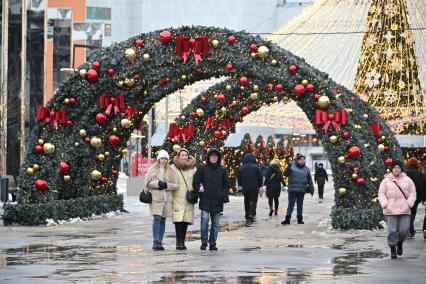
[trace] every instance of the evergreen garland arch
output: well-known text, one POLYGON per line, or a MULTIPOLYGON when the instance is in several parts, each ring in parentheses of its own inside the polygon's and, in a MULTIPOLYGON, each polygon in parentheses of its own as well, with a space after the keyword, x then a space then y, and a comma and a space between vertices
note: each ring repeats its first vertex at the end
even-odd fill
MULTIPOLYGON (((40 121, 34 129, 27 145, 28 150, 20 172, 21 188, 17 205, 6 205, 3 219, 6 225, 25 219, 26 224, 43 223, 41 216, 52 218, 73 217, 112 209, 110 205, 95 209, 88 201, 101 197, 103 204, 113 204, 118 209, 122 209, 122 202, 117 201, 116 184, 120 159, 126 152, 126 144, 132 131, 139 126, 143 117, 154 104, 173 92, 197 81, 215 77, 227 76, 232 84, 231 90, 247 91, 254 87, 253 82, 257 82, 259 89, 268 90, 272 87, 275 95, 271 97, 266 91, 261 98, 254 99, 240 111, 245 114, 258 109, 263 102, 276 101, 284 97, 296 101, 313 124, 329 155, 335 175, 336 204, 332 211, 333 228, 375 228, 381 218, 380 211, 375 201, 378 185, 385 171, 384 159, 402 158, 395 138, 373 109, 345 88, 336 84, 325 74, 308 65, 304 60, 259 37, 254 37, 246 33, 210 27, 184 27, 139 35, 95 53, 92 61, 83 64, 55 91, 54 96, 45 107, 41 106, 36 116, 40 121), (350 178, 354 167, 362 181, 359 185, 350 178), (347 124, 332 114, 346 112, 347 124), (337 163, 338 156, 353 155, 343 164, 337 163), (373 123, 381 127, 381 131, 372 132, 368 123, 373 123), (321 110, 315 100, 320 97, 325 101, 321 110), (328 142, 331 135, 338 136, 338 143, 328 142), (377 143, 386 144, 382 153, 378 148, 377 143), (355 152, 348 153, 350 147, 358 147, 355 152), (347 138, 341 138, 344 131, 349 131, 347 138), (66 215, 63 211, 65 201, 67 205, 66 215)), ((194 107, 189 116, 194 123, 205 124, 206 112, 210 114, 217 110, 217 105, 211 101, 206 104, 196 99, 188 107, 194 107)), ((224 93, 223 82, 207 90, 217 92, 224 93)), ((184 127, 177 127, 180 139, 184 127)), ((215 138, 210 147, 222 142, 215 138)), ((225 103, 218 111, 230 107, 225 103)), ((236 117, 242 117, 241 113, 236 112, 236 117)))

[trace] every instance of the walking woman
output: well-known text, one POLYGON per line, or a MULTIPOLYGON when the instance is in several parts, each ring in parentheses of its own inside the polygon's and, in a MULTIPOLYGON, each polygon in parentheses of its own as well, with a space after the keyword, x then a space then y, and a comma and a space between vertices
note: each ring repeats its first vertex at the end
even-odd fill
POLYGON ((193 184, 193 177, 196 171, 196 162, 194 157, 190 156, 188 150, 182 147, 177 153, 177 155, 174 159, 172 167, 174 170, 179 182, 179 186, 177 190, 173 192, 173 223, 175 224, 176 236, 176 250, 186 250, 185 241, 188 225, 192 224, 194 220, 194 204, 187 201, 186 196, 187 191, 192 191, 193 189, 192 182, 193 184))
POLYGON ((411 210, 416 200, 416 190, 413 182, 403 171, 403 165, 401 161, 395 159, 390 166, 391 172, 383 180, 380 185, 378 197, 385 216, 388 227, 388 236, 387 240, 391 250, 391 258, 397 258, 397 255, 402 255, 403 251, 403 247, 402 245, 407 235, 410 228, 410 218, 411 210))
POLYGON ((268 198, 269 207, 270 209, 269 216, 273 216, 274 211, 277 216, 279 205, 279 199, 281 192, 281 184, 285 185, 283 181, 283 176, 279 167, 276 163, 272 162, 267 169, 264 185, 266 186, 266 195, 268 198), (273 202, 275 206, 273 208, 273 202))
POLYGON ((148 171, 146 175, 145 186, 146 188, 151 189, 152 197, 152 202, 150 205, 150 212, 153 217, 153 223, 152 227, 153 235, 153 250, 164 250, 162 243, 164 235, 166 218, 172 217, 172 191, 178 189, 178 180, 174 170, 173 170, 169 164, 169 154, 164 150, 160 150, 156 162, 148 171))

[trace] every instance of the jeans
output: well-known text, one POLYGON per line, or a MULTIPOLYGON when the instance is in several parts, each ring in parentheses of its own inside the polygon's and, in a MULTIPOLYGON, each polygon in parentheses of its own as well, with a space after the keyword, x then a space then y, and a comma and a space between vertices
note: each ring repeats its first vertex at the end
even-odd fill
POLYGON ((388 238, 387 238, 389 246, 395 246, 397 242, 403 243, 408 233, 410 226, 410 215, 388 215, 386 216, 386 220, 388 227, 388 238))
POLYGON ((159 242, 161 244, 163 239, 165 231, 165 224, 166 218, 162 217, 159 215, 154 215, 153 218, 153 223, 152 227, 153 235, 153 240, 159 242))
POLYGON ((416 201, 411 209, 410 224, 410 232, 413 236, 414 234, 414 223, 417 211, 418 206, 420 202, 418 202, 416 201))
POLYGON ((321 199, 323 198, 324 188, 324 184, 318 184, 318 190, 319 198, 321 199))
POLYGON ((297 200, 297 216, 298 218, 302 218, 303 214, 303 209, 304 193, 290 192, 288 194, 288 207, 286 215, 286 218, 290 219, 296 202, 297 200))
POLYGON ((203 244, 216 245, 219 229, 220 212, 211 212, 203 210, 201 210, 201 241, 203 244), (210 217, 211 219, 210 237, 209 238, 208 231, 209 221, 210 217))
POLYGON ((257 206, 258 196, 256 192, 252 192, 254 193, 244 193, 244 197, 245 213, 245 217, 246 219, 250 218, 254 218, 255 215, 256 217, 256 210, 257 206))

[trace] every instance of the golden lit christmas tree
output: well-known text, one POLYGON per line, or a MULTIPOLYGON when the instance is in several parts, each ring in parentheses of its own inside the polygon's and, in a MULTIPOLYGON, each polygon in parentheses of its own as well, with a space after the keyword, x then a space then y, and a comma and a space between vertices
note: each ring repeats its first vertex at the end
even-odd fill
POLYGON ((354 87, 354 91, 362 96, 365 96, 366 100, 376 107, 381 114, 388 122, 396 133, 417 134, 425 132, 426 120, 424 101, 419 79, 418 66, 414 48, 414 38, 408 19, 407 0, 399 0, 390 1, 382 0, 372 0, 368 12, 366 33, 363 39, 361 55, 359 61, 354 87))

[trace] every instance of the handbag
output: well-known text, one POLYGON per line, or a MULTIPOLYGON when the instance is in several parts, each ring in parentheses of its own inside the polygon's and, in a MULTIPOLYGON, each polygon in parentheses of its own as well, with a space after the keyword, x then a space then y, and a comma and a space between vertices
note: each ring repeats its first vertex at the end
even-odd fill
POLYGON ((185 179, 183 174, 181 170, 179 168, 179 172, 180 172, 185 183, 187 189, 186 194, 186 199, 189 203, 194 204, 196 204, 198 201, 198 197, 196 193, 195 192, 188 189, 188 186, 185 179))
POLYGON ((148 204, 152 203, 152 194, 150 190, 148 189, 143 189, 140 193, 140 194, 139 198, 140 202, 148 204))

